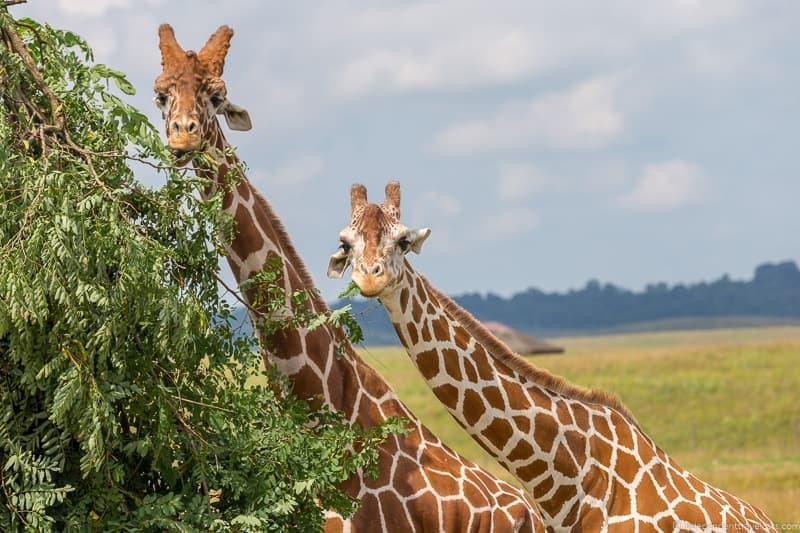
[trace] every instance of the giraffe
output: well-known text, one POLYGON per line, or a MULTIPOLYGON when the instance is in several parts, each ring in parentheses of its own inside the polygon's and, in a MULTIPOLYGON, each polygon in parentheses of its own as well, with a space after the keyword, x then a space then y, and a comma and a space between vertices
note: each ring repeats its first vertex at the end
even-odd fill
POLYGON ((356 183, 351 189, 351 221, 340 234, 340 249, 330 257, 328 276, 339 278, 352 265, 352 278, 364 296, 377 298, 385 307, 402 344, 431 389, 458 422, 532 494, 549 529, 556 531, 725 531, 729 529, 774 530, 774 526, 761 511, 735 497, 704 482, 680 467, 647 436, 626 408, 614 397, 599 391, 583 389, 528 363, 509 349, 460 306, 428 282, 407 260, 408 251, 419 253, 431 229, 409 229, 400 222, 400 185, 395 180, 387 184, 383 204, 369 204, 365 187, 356 183))
MULTIPOLYGON (((373 480, 360 472, 343 483, 343 491, 363 502, 358 511, 347 519, 330 512, 326 516, 325 531, 545 531, 534 502, 524 491, 493 476, 448 448, 413 415, 383 379, 359 357, 341 328, 325 325, 314 329, 294 328, 259 333, 266 349, 263 355, 266 365, 274 366, 289 377, 294 394, 324 403, 343 413, 350 422, 369 427, 396 415, 409 421, 406 435, 392 435, 379 449, 379 477, 373 480)), ((168 143, 179 159, 189 152, 215 150, 224 157, 213 171, 196 165, 195 170, 211 182, 202 195, 206 200, 218 190, 223 194, 222 207, 234 220, 235 234, 224 253, 255 319, 260 316, 257 289, 244 283, 271 261, 277 260, 281 270, 276 282, 289 294, 302 289, 311 297, 303 304, 316 313, 327 313, 328 308, 315 289, 313 282, 274 209, 240 171, 239 162, 224 137, 216 115, 222 113, 231 129, 246 130, 252 125, 246 110, 229 102, 221 75, 233 32, 227 25, 219 28, 198 53, 181 49, 171 27, 165 24, 158 29, 163 71, 155 81, 155 103, 162 110, 168 143), (230 173, 238 174, 232 182, 230 173)), ((292 313, 291 302, 287 299, 286 313, 292 313)))

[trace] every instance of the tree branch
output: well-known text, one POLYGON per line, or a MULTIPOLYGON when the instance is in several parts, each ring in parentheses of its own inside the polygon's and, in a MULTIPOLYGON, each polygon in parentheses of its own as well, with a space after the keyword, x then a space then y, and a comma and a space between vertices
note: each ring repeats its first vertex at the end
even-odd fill
MULTIPOLYGON (((59 130, 63 130, 64 124, 64 119, 60 112, 60 101, 47 84, 44 79, 41 73, 36 66, 35 61, 25 46, 12 24, 4 24, 3 30, 13 51, 20 57, 23 63, 30 73, 36 84, 48 100, 51 108, 51 118, 53 123, 53 127, 59 130)), ((9 1, 17 3, 23 3, 19 0, 6 0, 4 7, 14 4, 8 4, 9 1)))
POLYGON ((262 311, 254 307, 241 296, 239 292, 229 286, 222 278, 219 274, 215 272, 214 275, 218 282, 241 303, 249 310, 257 316, 260 317, 265 318, 266 314, 262 311))

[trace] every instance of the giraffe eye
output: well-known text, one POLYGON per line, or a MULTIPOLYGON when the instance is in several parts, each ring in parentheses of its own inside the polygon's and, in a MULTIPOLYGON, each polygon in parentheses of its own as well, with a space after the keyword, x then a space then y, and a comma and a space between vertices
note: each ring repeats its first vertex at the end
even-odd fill
POLYGON ((347 242, 341 241, 339 248, 345 253, 349 253, 351 249, 351 246, 347 242))
POLYGON ((210 97, 210 101, 213 106, 216 107, 220 106, 223 102, 224 100, 221 95, 217 94, 215 94, 210 97))
POLYGON ((411 244, 407 237, 403 236, 397 242, 397 243, 400 248, 404 252, 408 250, 411 244))
POLYGON ((168 98, 166 94, 162 93, 157 93, 155 97, 155 102, 156 102, 158 106, 162 107, 166 105, 168 98))

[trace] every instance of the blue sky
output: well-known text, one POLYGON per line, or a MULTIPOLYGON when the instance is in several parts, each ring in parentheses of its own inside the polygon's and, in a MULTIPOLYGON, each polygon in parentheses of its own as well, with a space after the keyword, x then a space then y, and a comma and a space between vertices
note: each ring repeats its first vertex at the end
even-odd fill
POLYGON ((171 22, 184 49, 199 49, 216 26, 227 23, 236 31, 224 74, 231 100, 249 110, 255 127, 249 132, 230 132, 228 136, 250 168, 250 179, 274 204, 325 295, 332 298, 344 282, 325 279, 326 262, 349 215, 348 188, 353 181, 365 182, 375 200, 381 200, 384 182, 395 177, 402 182, 404 223, 433 229, 422 255, 411 260, 439 287, 449 292, 486 291, 507 294, 533 286, 553 291, 582 286, 591 277, 636 289, 651 281, 695 281, 727 274, 744 279, 760 262, 800 258, 798 134, 800 69, 798 61, 800 4, 793 2, 722 0, 569 2, 448 0, 436 2, 390 1, 263 2, 259 1, 53 0, 12 8, 16 16, 28 15, 81 33, 95 49, 97 59, 126 72, 139 91, 133 99, 158 125, 162 122, 152 103, 152 83, 160 68, 155 29, 162 22, 171 22))

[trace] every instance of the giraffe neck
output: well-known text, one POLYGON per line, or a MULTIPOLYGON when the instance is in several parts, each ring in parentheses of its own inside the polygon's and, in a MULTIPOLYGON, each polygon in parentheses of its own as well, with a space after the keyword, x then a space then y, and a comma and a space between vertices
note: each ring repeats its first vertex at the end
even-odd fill
POLYGON ((523 483, 536 500, 546 524, 558 532, 579 524, 586 530, 601 530, 611 519, 627 525, 623 530, 632 530, 637 523, 657 524, 664 530, 671 530, 679 521, 721 523, 723 515, 709 512, 709 508, 725 509, 725 519, 732 523, 771 524, 762 513, 747 504, 708 485, 682 469, 647 437, 622 406, 598 392, 582 390, 525 362, 513 354, 464 310, 434 287, 405 261, 405 272, 395 290, 380 298, 405 348, 438 399, 477 442, 523 483), (697 493, 705 494, 714 503, 695 503, 697 493))
MULTIPOLYGON (((303 399, 317 398, 346 416, 350 422, 369 427, 390 417, 400 417, 406 420, 407 434, 390 436, 379 448, 378 479, 367 478, 361 470, 342 484, 343 491, 362 502, 362 506, 348 521, 329 513, 326 522, 326 531, 386 531, 415 529, 412 523, 419 524, 418 530, 459 531, 466 524, 487 524, 497 530, 543 531, 543 525, 534 504, 518 489, 492 476, 455 453, 438 440, 398 398, 385 381, 357 355, 341 328, 326 324, 311 330, 293 327, 260 336, 268 349, 268 361, 290 378, 294 394, 303 399)), ((314 290, 314 285, 277 216, 267 202, 242 175, 237 184, 224 190, 223 207, 235 220, 235 235, 226 252, 228 261, 240 285, 263 267, 270 257, 277 256, 282 270, 276 282, 288 295, 298 290, 310 291, 310 298, 304 303, 317 312, 327 311, 327 307, 314 290)), ((238 168, 235 156, 228 156, 214 175, 206 174, 213 181, 205 197, 222 185, 229 168, 238 168)), ((213 145, 222 150, 226 148, 221 132, 217 132, 213 145)), ((252 306, 257 296, 252 288, 243 292, 252 306)))
MULTIPOLYGON (((399 414, 396 409, 384 415, 373 404, 373 399, 382 400, 395 397, 387 383, 361 361, 341 328, 326 324, 311 331, 301 327, 289 327, 268 333, 263 332, 257 327, 257 334, 266 348, 268 362, 290 377, 294 392, 301 398, 317 398, 345 414, 349 419, 369 426, 386 417, 399 414)), ((225 155, 215 172, 199 168, 197 172, 211 179, 211 184, 203 195, 206 199, 223 186, 223 210, 233 217, 235 235, 226 248, 226 258, 240 287, 275 257, 279 265, 278 283, 286 296, 286 307, 281 319, 294 312, 289 295, 302 290, 306 295, 305 306, 316 313, 328 312, 328 307, 319 294, 280 220, 269 203, 244 176, 232 176, 239 168, 239 160, 231 151, 220 128, 212 127, 209 144, 225 155)), ((242 291, 245 299, 252 308, 250 314, 257 325, 266 312, 260 308, 257 287, 251 287, 242 291)), ((410 413, 402 412, 403 416, 411 417, 410 413)))
MULTIPOLYGON (((385 307, 403 345, 434 393, 454 417, 480 445, 523 483, 540 505, 547 509, 552 524, 560 524, 564 514, 577 507, 581 493, 580 478, 600 473, 587 471, 585 458, 587 442, 586 436, 577 430, 573 403, 544 385, 524 379, 510 365, 495 357, 490 348, 481 343, 442 301, 442 295, 406 261, 403 279, 395 291, 380 299, 385 307)), ((593 406, 581 405, 582 412, 587 415, 597 409, 593 406)))

